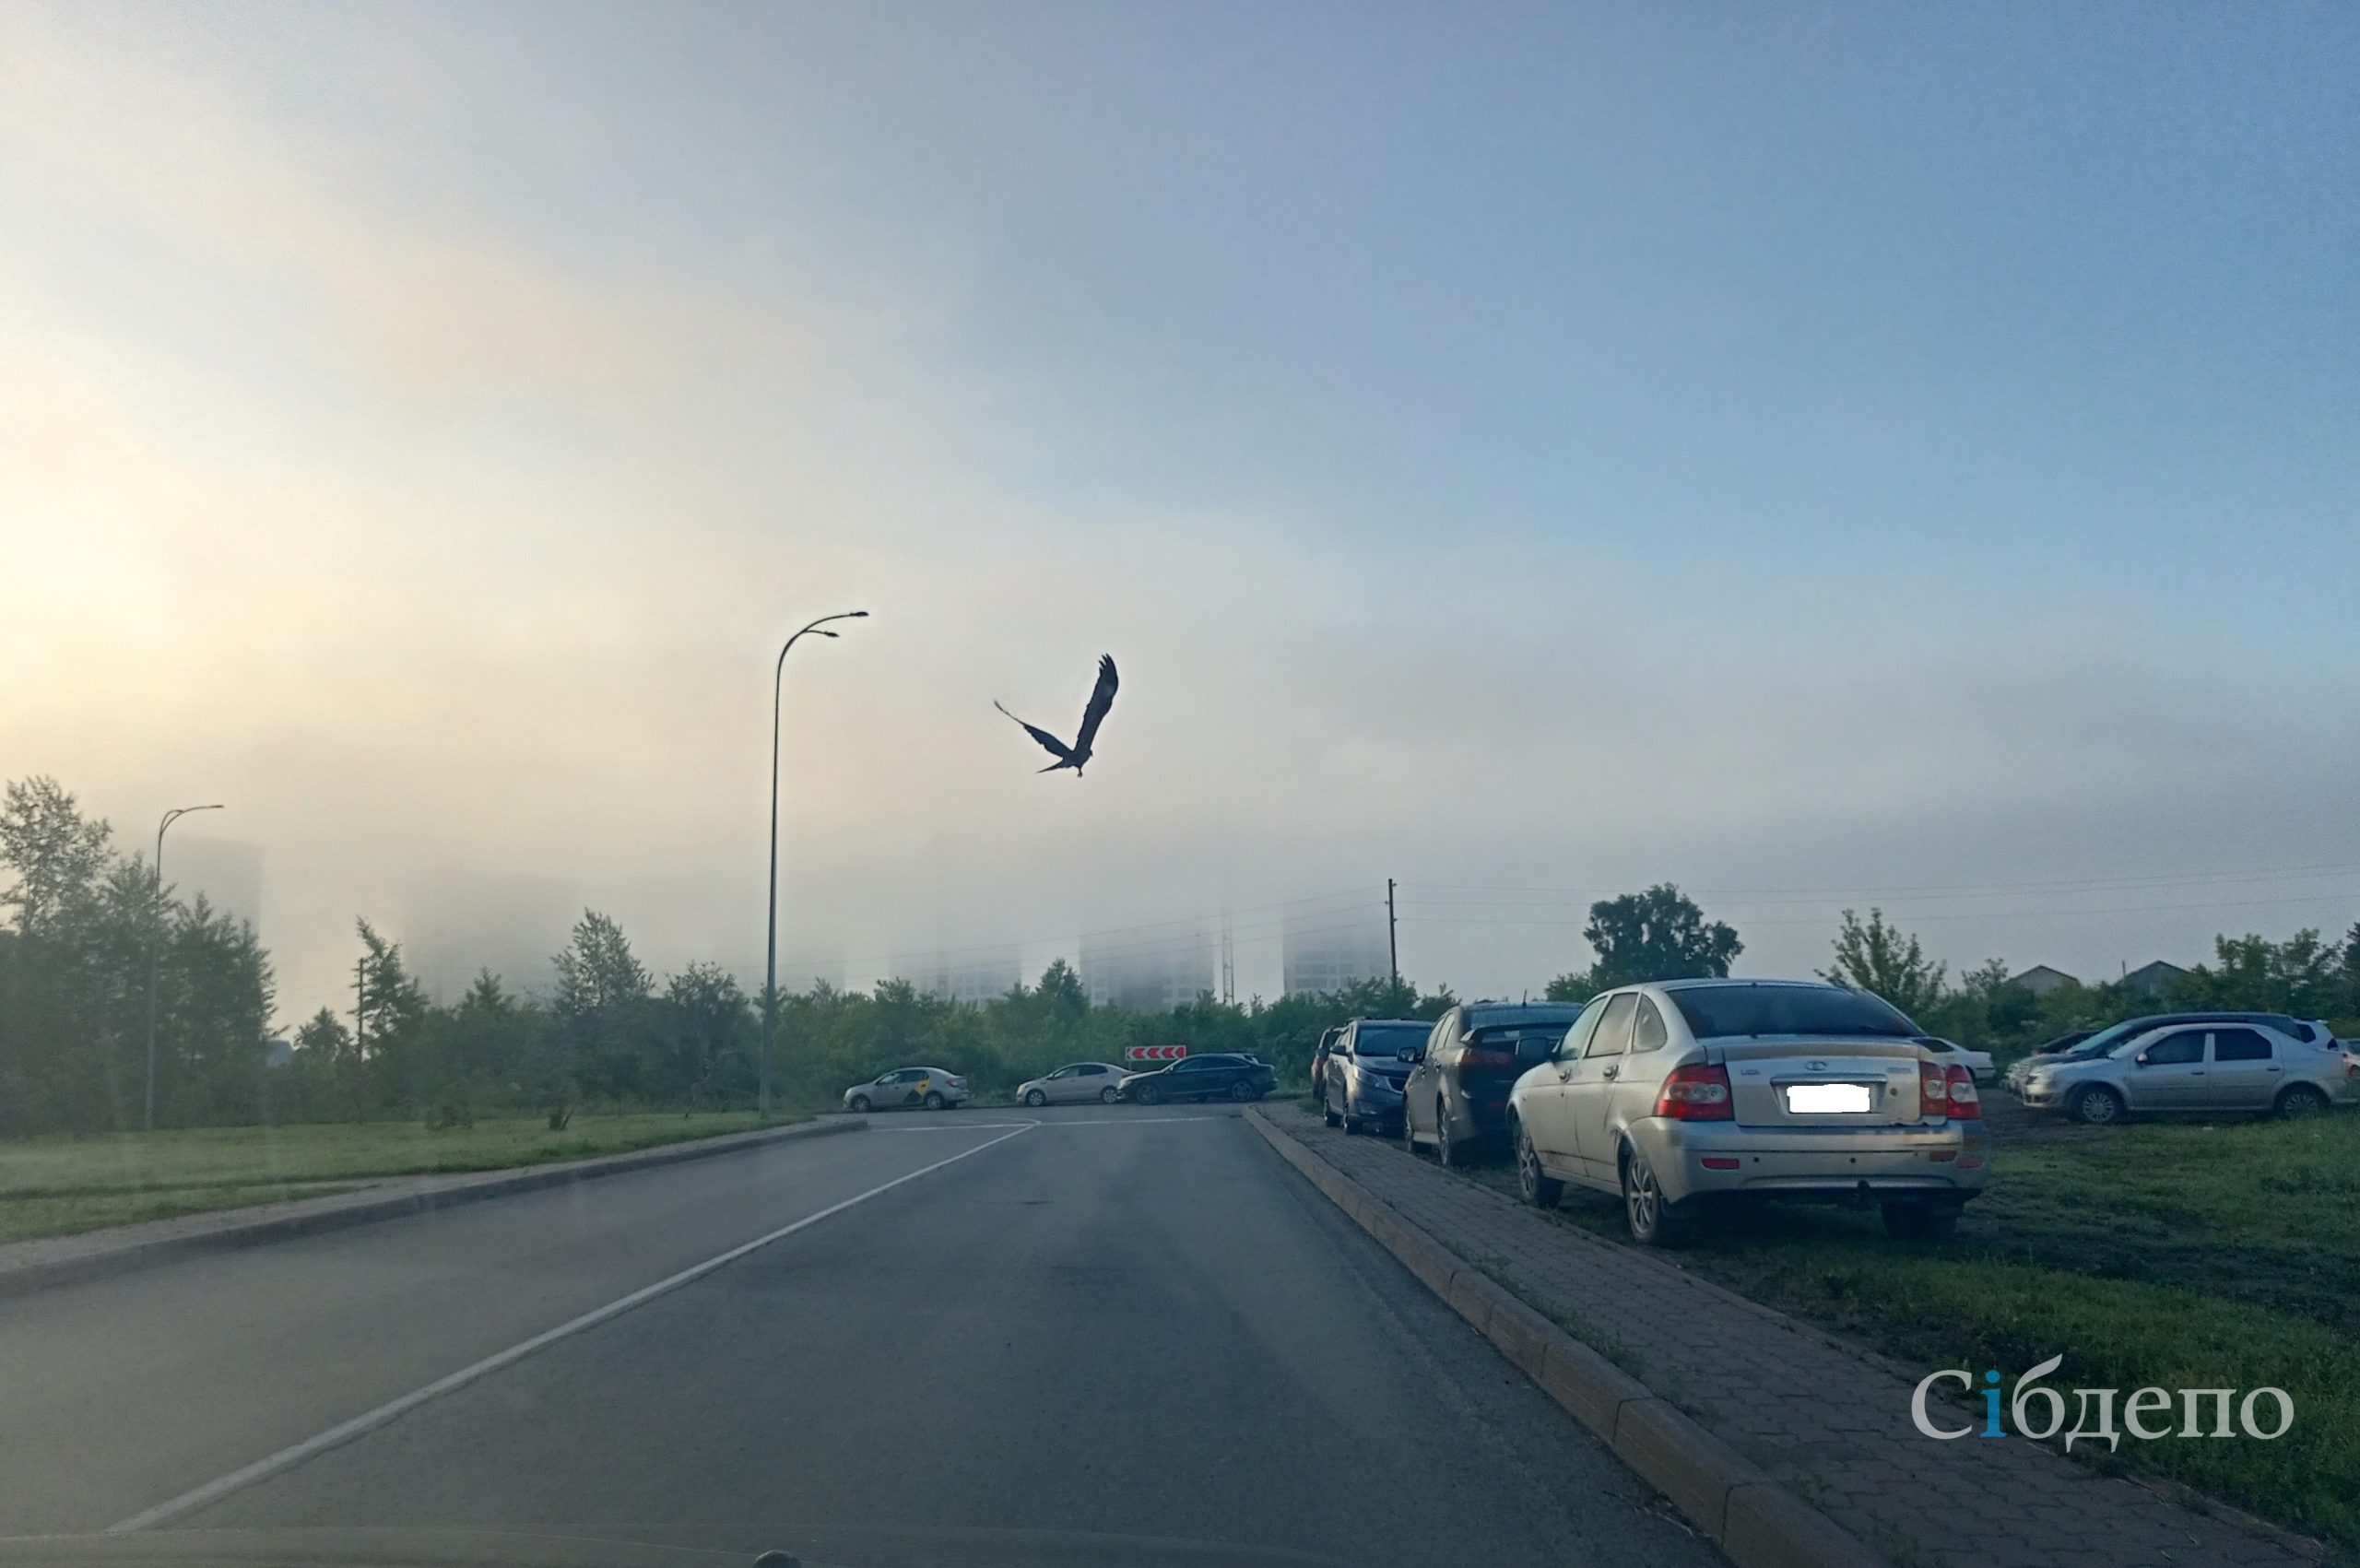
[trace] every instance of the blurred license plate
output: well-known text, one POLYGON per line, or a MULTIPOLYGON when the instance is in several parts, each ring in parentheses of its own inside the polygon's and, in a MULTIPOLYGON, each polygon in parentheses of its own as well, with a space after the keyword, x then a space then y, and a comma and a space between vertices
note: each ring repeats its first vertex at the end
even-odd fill
POLYGON ((1787 1109, 1792 1114, 1828 1114, 1866 1113, 1873 1108, 1874 1092, 1871 1086, 1858 1083, 1793 1084, 1785 1089, 1787 1109))

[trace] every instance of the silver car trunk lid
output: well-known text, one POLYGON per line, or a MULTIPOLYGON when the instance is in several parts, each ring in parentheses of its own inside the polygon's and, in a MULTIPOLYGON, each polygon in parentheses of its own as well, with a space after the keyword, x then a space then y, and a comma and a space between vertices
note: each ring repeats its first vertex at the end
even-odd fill
POLYGON ((1811 1039, 1758 1037, 1710 1041, 1707 1057, 1723 1065, 1729 1078, 1734 1120, 1742 1126, 1854 1127, 1922 1125, 1920 1071, 1924 1052, 1909 1041, 1862 1038, 1811 1039))

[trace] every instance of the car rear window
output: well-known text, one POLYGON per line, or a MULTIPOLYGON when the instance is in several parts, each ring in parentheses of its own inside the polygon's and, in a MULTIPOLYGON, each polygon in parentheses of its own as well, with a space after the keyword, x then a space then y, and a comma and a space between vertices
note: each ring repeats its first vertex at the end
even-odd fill
POLYGON ((1698 1040, 1753 1035, 1824 1035, 1913 1039, 1921 1033, 1908 1019, 1877 996, 1834 987, 1734 984, 1679 988, 1668 993, 1698 1040))

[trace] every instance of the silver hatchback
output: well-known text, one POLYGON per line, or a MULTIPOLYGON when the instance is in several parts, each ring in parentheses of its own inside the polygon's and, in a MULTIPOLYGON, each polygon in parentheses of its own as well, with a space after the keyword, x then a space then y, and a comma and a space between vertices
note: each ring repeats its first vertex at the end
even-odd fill
POLYGON ((1622 1196, 1632 1237, 1646 1245, 1673 1244, 1705 1205, 1762 1198, 1878 1205, 1894 1236, 1924 1240, 1946 1235, 1986 1182, 1986 1150, 1976 1084, 1966 1067, 1936 1059, 1911 1021, 1877 997, 1822 983, 1704 980, 1627 986, 1593 998, 1550 1059, 1520 1076, 1508 1101, 1520 1190, 1528 1202, 1553 1206, 1569 1182, 1622 1196))
POLYGON ((2132 1116, 2223 1113, 2299 1116, 2325 1111, 2352 1091, 2344 1054, 2298 1040, 2283 1031, 2257 1023, 2187 1020, 2141 1031, 2097 1053, 2035 1063, 2023 1077, 2020 1096, 2029 1107, 2060 1109, 2075 1120, 2102 1126, 2117 1124, 2132 1116))

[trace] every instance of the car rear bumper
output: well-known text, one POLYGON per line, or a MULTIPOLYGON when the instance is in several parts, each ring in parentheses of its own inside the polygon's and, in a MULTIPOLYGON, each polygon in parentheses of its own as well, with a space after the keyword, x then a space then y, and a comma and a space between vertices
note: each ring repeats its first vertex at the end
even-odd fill
POLYGON ((1911 1198, 1963 1202, 1980 1192, 1987 1181, 1988 1147, 1979 1121, 1893 1129, 1806 1129, 1750 1127, 1724 1122, 1685 1122, 1652 1117, 1629 1128, 1631 1138, 1646 1152, 1666 1197, 1674 1202, 1694 1196, 1719 1194, 1809 1201, 1881 1201, 1911 1198))

